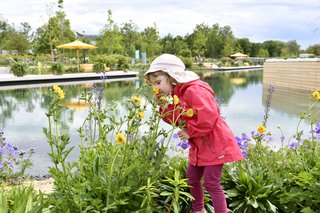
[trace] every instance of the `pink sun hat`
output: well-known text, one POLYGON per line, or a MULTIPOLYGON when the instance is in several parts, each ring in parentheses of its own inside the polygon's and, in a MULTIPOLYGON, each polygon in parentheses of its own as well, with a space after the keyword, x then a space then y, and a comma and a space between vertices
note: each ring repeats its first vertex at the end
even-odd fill
POLYGON ((185 66, 182 60, 176 56, 171 54, 163 54, 153 60, 149 68, 145 74, 144 75, 155 72, 160 71, 162 71, 166 73, 173 78, 179 83, 184 83, 199 79, 199 76, 195 73, 191 71, 185 70, 185 66))

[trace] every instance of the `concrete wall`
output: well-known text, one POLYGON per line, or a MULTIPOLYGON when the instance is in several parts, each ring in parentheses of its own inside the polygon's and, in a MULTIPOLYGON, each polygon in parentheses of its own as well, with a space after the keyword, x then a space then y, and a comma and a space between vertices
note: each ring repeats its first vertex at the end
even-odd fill
POLYGON ((267 60, 264 64, 263 79, 263 84, 268 85, 270 84, 276 87, 283 87, 283 88, 299 90, 306 92, 311 92, 317 89, 320 89, 320 58, 315 58, 313 59, 290 59, 286 60, 282 59, 275 60, 275 59, 271 60, 267 60))

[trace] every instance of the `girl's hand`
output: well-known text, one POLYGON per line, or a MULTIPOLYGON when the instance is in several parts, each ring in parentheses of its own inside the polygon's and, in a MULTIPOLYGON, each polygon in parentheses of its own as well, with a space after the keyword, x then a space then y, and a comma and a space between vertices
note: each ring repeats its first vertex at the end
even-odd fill
POLYGON ((191 137, 183 130, 178 131, 177 133, 179 137, 182 141, 186 141, 191 137))

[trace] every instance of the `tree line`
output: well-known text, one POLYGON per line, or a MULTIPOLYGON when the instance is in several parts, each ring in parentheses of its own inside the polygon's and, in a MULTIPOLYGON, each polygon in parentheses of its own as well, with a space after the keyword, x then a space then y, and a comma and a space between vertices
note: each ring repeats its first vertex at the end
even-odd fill
MULTIPOLYGON (((174 36, 170 33, 163 37, 161 37, 156 25, 150 26, 140 30, 136 24, 131 21, 123 23, 119 25, 113 19, 111 10, 108 10, 106 24, 102 28, 99 34, 94 37, 98 48, 94 54, 118 54, 133 57, 136 49, 146 53, 149 58, 160 54, 164 52, 179 55, 185 57, 191 57, 200 56, 208 58, 222 58, 230 55, 236 52, 241 52, 253 57, 296 57, 302 52, 316 55, 320 55, 320 45, 311 45, 305 50, 301 50, 300 45, 294 40, 285 42, 276 40, 268 40, 260 43, 252 42, 247 38, 236 38, 234 35, 230 26, 221 26, 217 23, 210 26, 206 24, 202 23, 196 25, 192 33, 181 36, 180 35, 174 36)), ((58 6, 56 10, 54 6, 50 6, 51 14, 47 23, 32 32, 31 26, 26 22, 21 23, 18 30, 4 18, 0 18, 0 50, 17 51, 18 54, 24 54, 29 53, 36 54, 52 54, 56 46, 73 41, 77 38, 77 34, 71 29, 70 20, 66 19, 66 15, 63 9, 63 0, 58 0, 58 6)), ((81 39, 90 44, 90 39, 84 35, 77 39, 81 39)))

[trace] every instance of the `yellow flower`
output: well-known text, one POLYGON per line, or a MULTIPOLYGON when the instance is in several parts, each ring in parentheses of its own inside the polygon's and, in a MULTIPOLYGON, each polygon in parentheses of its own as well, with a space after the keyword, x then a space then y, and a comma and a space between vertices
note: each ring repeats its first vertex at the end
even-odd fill
POLYGON ((158 95, 160 92, 160 91, 157 87, 153 86, 153 93, 154 95, 158 95))
POLYGON ((173 101, 175 105, 179 104, 180 100, 179 100, 178 96, 174 95, 173 100, 173 101))
POLYGON ((53 87, 54 92, 56 92, 60 89, 61 89, 59 86, 55 85, 53 87))
POLYGON ((144 78, 145 82, 150 85, 151 85, 151 82, 146 78, 144 78))
POLYGON ((312 94, 313 97, 318 101, 320 101, 320 92, 318 91, 314 91, 312 94))
POLYGON ((139 104, 141 104, 142 100, 143 99, 136 97, 138 96, 132 96, 131 99, 132 100, 139 104))
POLYGON ((264 125, 260 125, 257 127, 257 131, 262 134, 266 131, 266 129, 264 125))
POLYGON ((189 108, 186 112, 186 116, 191 118, 192 117, 195 115, 195 111, 191 108, 189 108))
POLYGON ((63 91, 61 90, 62 91, 58 92, 58 96, 60 100, 64 99, 65 95, 63 91))
POLYGON ((125 138, 122 134, 123 133, 118 133, 115 138, 117 143, 119 144, 123 144, 124 143, 126 139, 125 138))
POLYGON ((61 100, 64 99, 65 95, 63 91, 59 86, 55 85, 53 87, 54 93, 56 93, 57 94, 59 99, 61 100))
POLYGON ((142 119, 143 117, 144 119, 144 115, 145 116, 143 112, 138 112, 138 117, 142 119))
POLYGON ((161 96, 160 99, 162 101, 166 101, 166 100, 165 96, 161 96))

